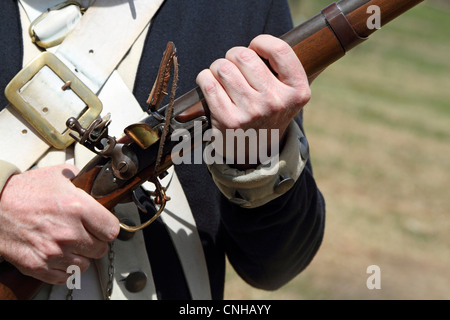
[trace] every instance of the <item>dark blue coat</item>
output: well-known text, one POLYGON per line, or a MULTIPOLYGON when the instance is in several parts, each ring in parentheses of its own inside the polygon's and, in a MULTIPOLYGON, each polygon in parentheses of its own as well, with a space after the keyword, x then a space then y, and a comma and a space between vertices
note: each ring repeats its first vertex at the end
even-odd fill
MULTIPOLYGON (((323 236, 325 211, 323 199, 315 183, 309 162, 294 187, 282 196, 261 207, 253 209, 244 209, 227 201, 215 186, 205 165, 178 165, 176 170, 184 189, 196 221, 205 251, 214 300, 223 298, 225 267, 225 255, 227 255, 237 272, 249 283, 258 288, 275 289, 289 281, 307 266, 318 250, 323 236)), ((180 69, 180 77, 177 96, 193 88, 197 74, 218 58, 223 57, 228 49, 237 45, 246 46, 258 34, 267 33, 280 36, 293 26, 286 0, 207 0, 185 1, 167 0, 156 15, 147 39, 136 80, 134 94, 143 107, 155 78, 162 54, 168 41, 172 41, 176 44, 180 69)), ((160 299, 186 299, 190 298, 178 259, 163 225, 158 221, 145 230, 146 238, 156 287, 160 299)), ((0 5, 0 86, 2 90, 21 67, 22 57, 22 42, 16 0, 3 0, 0 5)), ((0 109, 7 104, 2 95, 0 99, 0 109)))

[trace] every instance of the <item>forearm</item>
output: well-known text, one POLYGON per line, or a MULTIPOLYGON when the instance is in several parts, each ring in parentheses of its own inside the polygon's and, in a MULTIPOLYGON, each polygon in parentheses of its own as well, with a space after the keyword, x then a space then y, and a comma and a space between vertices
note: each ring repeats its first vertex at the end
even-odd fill
MULTIPOLYGON (((295 130, 291 124, 286 143, 280 154, 280 162, 285 162, 280 167, 276 177, 281 175, 295 182, 291 188, 278 194, 275 191, 280 178, 275 178, 276 182, 269 176, 261 176, 268 183, 261 186, 260 190, 251 188, 241 189, 246 184, 234 183, 228 176, 227 187, 219 186, 224 196, 221 206, 223 231, 225 246, 229 259, 241 277, 254 286, 269 289, 275 289, 290 280, 305 268, 313 258, 319 247, 322 240, 325 216, 325 207, 324 200, 314 180, 310 162, 301 164, 309 158, 307 143, 302 132, 301 120, 297 118, 295 130), (241 196, 240 202, 232 198, 232 194, 241 196)), ((226 178, 217 176, 210 168, 216 184, 226 178)), ((254 181, 250 181, 250 186, 259 184, 254 181)))
MULTIPOLYGON (((2 191, 9 179, 13 174, 19 173, 19 169, 15 166, 14 165, 2 160, 0 160, 0 200, 2 195, 2 191)), ((0 253, 0 263, 4 261, 4 259, 1 255, 1 251, 0 253)), ((1 211, 0 209, 0 213, 1 215, 1 211)))

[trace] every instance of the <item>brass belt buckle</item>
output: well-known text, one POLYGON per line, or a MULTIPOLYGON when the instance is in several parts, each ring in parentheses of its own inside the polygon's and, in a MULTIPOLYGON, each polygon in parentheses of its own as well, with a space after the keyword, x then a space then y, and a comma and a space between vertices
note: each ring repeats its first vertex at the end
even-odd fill
POLYGON ((69 135, 70 130, 59 132, 45 117, 40 111, 47 106, 34 106, 21 96, 21 90, 40 70, 46 66, 50 69, 61 79, 63 83, 70 84, 70 88, 86 106, 77 119, 83 127, 87 127, 99 116, 102 110, 102 103, 98 98, 72 71, 53 54, 49 52, 44 52, 34 60, 17 74, 6 87, 5 91, 5 95, 8 100, 25 120, 50 144, 57 149, 63 149, 69 146, 75 140, 69 135))

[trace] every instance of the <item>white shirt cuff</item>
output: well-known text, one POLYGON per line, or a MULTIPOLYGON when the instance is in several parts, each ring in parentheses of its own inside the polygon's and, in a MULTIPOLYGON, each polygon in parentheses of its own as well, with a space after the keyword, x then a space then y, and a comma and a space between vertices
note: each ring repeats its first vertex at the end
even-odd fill
POLYGON ((216 164, 208 165, 208 168, 212 175, 214 182, 222 193, 232 202, 246 208, 253 208, 261 206, 280 196, 288 191, 295 183, 299 177, 309 157, 309 150, 307 141, 303 133, 296 122, 293 119, 287 129, 285 144, 276 163, 269 162, 268 164, 258 166, 257 168, 243 171, 233 168, 226 164, 216 164))

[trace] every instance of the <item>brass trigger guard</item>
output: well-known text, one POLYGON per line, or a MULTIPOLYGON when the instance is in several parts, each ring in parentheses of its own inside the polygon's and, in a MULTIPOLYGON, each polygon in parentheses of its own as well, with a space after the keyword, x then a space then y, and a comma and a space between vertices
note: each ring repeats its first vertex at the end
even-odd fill
MULTIPOLYGON (((170 197, 166 197, 165 188, 161 186, 161 185, 157 177, 154 181, 150 181, 156 186, 155 195, 155 202, 160 205, 159 210, 148 220, 140 225, 136 226, 130 226, 122 222, 120 224, 120 228, 128 232, 135 232, 143 229, 148 226, 158 218, 161 214, 165 208, 166 202, 170 200, 170 197)), ((144 208, 143 207, 133 193, 133 201, 137 204, 139 208, 144 208)))

